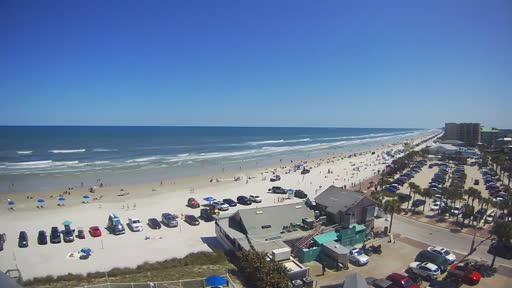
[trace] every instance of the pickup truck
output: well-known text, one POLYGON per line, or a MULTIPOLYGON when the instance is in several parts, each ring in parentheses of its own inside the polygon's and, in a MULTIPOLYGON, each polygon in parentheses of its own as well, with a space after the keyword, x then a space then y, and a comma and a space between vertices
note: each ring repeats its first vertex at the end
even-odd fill
POLYGON ((128 224, 133 232, 142 232, 143 230, 143 226, 141 222, 138 218, 128 218, 129 223, 128 224))

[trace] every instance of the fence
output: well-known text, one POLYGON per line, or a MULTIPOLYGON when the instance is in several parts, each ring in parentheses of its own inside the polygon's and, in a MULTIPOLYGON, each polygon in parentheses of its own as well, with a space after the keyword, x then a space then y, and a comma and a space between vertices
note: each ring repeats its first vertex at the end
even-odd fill
MULTIPOLYGON (((205 285, 204 280, 206 278, 199 278, 197 279, 191 279, 175 281, 157 282, 133 283, 106 283, 102 284, 81 286, 76 288, 203 288, 210 287, 205 285)), ((238 288, 233 282, 229 275, 224 275, 228 280, 228 288, 238 288)))

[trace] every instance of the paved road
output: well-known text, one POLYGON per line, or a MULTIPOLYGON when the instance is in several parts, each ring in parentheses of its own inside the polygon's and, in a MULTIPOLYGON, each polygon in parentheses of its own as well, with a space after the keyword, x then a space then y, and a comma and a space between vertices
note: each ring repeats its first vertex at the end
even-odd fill
MULTIPOLYGON (((399 233, 404 236, 427 243, 444 247, 462 254, 466 254, 470 249, 473 236, 461 233, 453 233, 446 229, 415 221, 399 215, 395 215, 393 220, 392 233, 399 233)), ((492 259, 492 255, 488 254, 487 251, 491 241, 480 238, 476 238, 477 245, 480 244, 473 255, 489 261, 489 263, 492 259)), ((496 258, 496 263, 503 264, 512 267, 512 260, 508 260, 500 258, 496 258)), ((379 219, 377 225, 382 226, 389 225, 389 222, 379 219)))

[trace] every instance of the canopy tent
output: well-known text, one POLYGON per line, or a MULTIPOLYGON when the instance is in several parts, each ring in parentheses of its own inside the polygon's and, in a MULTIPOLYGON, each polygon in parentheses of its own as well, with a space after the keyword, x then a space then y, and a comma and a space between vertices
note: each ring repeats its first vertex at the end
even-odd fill
POLYGON ((206 277, 204 281, 205 283, 208 287, 212 287, 225 286, 227 283, 227 279, 223 276, 215 275, 210 276, 206 277))
POLYGON ((210 196, 203 198, 203 200, 207 202, 212 202, 216 200, 216 199, 210 196))
POLYGON ((68 225, 68 226, 72 224, 72 221, 68 220, 67 220, 63 222, 63 225, 68 225))
POLYGON ((38 203, 44 203, 45 201, 45 200, 40 198, 40 199, 37 200, 38 203))

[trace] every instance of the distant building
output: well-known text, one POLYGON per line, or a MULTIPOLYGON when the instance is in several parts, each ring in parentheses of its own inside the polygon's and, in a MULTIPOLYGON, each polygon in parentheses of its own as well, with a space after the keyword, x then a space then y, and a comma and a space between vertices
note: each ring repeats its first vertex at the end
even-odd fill
POLYGON ((458 140, 464 142, 466 146, 474 147, 480 143, 480 123, 445 123, 445 132, 444 137, 443 135, 444 140, 458 140))
POLYGON ((360 192, 351 191, 332 185, 315 198, 316 207, 315 209, 327 217, 327 221, 332 224, 337 224, 344 228, 348 228, 353 224, 358 224, 365 225, 368 231, 373 231, 374 219, 377 202, 371 198, 360 192))
POLYGON ((455 155, 459 153, 464 157, 468 158, 473 157, 478 157, 480 156, 480 152, 475 148, 469 148, 459 147, 449 144, 437 144, 428 148, 429 154, 438 156, 447 155, 447 156, 451 155, 455 155))
POLYGON ((497 144, 497 140, 501 138, 506 138, 512 136, 512 130, 508 129, 499 129, 492 127, 481 127, 480 131, 481 135, 481 143, 482 143, 490 147, 495 147, 497 144))

